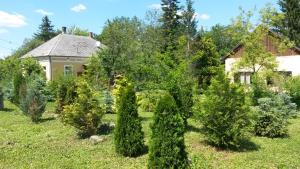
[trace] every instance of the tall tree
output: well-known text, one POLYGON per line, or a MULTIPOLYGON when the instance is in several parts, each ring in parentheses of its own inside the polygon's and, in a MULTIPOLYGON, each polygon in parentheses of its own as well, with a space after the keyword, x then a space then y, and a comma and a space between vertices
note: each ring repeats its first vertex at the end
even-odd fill
POLYGON ((44 16, 42 19, 42 22, 40 26, 39 25, 39 29, 38 33, 35 33, 34 35, 35 37, 44 41, 47 41, 54 37, 56 34, 55 30, 54 32, 54 27, 51 23, 50 18, 49 20, 48 16, 44 16))
POLYGON ((195 11, 193 7, 193 1, 191 0, 186 0, 186 8, 184 12, 183 11, 183 16, 182 18, 183 24, 185 31, 185 35, 187 39, 187 48, 186 50, 188 56, 190 52, 190 43, 193 39, 195 36, 197 32, 197 23, 195 11))
POLYGON ((300 46, 300 4, 299 0, 279 0, 279 4, 281 8, 281 10, 284 14, 285 16, 283 24, 284 28, 283 29, 285 30, 282 30, 284 34, 288 36, 290 39, 291 40, 295 42, 297 46, 300 46))
POLYGON ((177 0, 162 0, 162 3, 161 3, 163 14, 161 19, 163 32, 164 40, 164 45, 163 50, 164 52, 169 51, 167 52, 172 52, 176 49, 178 37, 179 37, 180 20, 180 16, 178 14, 179 9, 180 9, 178 5, 179 1, 177 0))

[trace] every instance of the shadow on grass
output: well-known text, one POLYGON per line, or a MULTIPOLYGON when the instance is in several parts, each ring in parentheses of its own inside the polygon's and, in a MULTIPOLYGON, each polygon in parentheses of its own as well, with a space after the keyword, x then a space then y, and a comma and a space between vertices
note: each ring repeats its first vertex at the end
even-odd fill
POLYGON ((192 125, 188 125, 186 128, 186 131, 190 132, 203 133, 204 129, 203 131, 203 128, 200 127, 196 127, 192 125))
POLYGON ((3 108, 5 109, 0 109, 0 111, 9 112, 13 112, 15 110, 11 108, 3 108))
POLYGON ((47 117, 49 118, 44 118, 40 119, 38 123, 42 123, 55 120, 57 118, 53 117, 47 117))
POLYGON ((245 140, 241 141, 241 142, 239 147, 228 146, 230 147, 219 146, 211 143, 207 141, 203 141, 204 144, 211 146, 215 148, 216 148, 217 151, 225 151, 242 152, 247 152, 258 151, 261 147, 253 142, 249 140, 245 140))

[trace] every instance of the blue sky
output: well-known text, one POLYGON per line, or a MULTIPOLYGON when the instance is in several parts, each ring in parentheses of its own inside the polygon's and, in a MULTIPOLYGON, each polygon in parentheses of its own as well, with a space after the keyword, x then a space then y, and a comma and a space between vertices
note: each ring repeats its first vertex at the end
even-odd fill
MULTIPOLYGON (((37 30, 43 15, 47 14, 57 29, 59 29, 63 26, 69 27, 74 25, 83 28, 87 29, 98 34, 100 33, 107 19, 111 19, 118 16, 137 16, 140 18, 144 18, 147 10, 158 7, 160 0, 41 0, 9 0, 0 2, 0 58, 5 56, 21 45, 25 38, 30 38, 37 30)), ((271 3, 274 7, 278 8, 277 0, 195 0, 194 8, 198 14, 199 26, 203 26, 208 29, 215 24, 229 24, 231 19, 239 14, 239 6, 246 10, 250 10, 255 8, 260 9, 267 3, 271 3)), ((185 2, 185 0, 180 1, 185 2)))

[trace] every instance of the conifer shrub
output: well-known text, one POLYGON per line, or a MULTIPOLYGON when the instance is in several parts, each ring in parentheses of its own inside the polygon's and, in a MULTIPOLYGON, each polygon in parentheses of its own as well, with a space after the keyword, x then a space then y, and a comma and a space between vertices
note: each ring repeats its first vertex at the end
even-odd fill
POLYGON ((20 108, 23 112, 25 114, 29 116, 33 122, 38 122, 42 116, 45 111, 47 100, 45 94, 45 87, 46 83, 44 78, 43 78, 38 75, 34 74, 26 81, 26 87, 25 92, 26 94, 21 98, 20 103, 20 108))
POLYGON ((296 103, 299 109, 300 107, 300 76, 295 76, 297 77, 292 77, 288 79, 284 85, 284 87, 287 92, 291 97, 292 102, 296 103))
POLYGON ((182 118, 178 108, 174 99, 171 95, 167 93, 159 100, 155 110, 154 115, 153 123, 151 124, 151 128, 152 132, 151 137, 149 149, 149 153, 148 168, 153 168, 157 169, 164 168, 188 168, 188 158, 186 150, 185 152, 184 133, 185 129, 184 122, 183 118, 182 118))
POLYGON ((117 92, 116 95, 117 120, 114 136, 115 142, 116 152, 124 156, 136 157, 144 153, 145 149, 144 140, 144 134, 142 130, 141 120, 138 115, 138 109, 134 87, 132 83, 128 82, 126 78, 119 76, 116 81, 116 85, 115 87, 117 92))
POLYGON ((114 102, 113 98, 110 92, 111 91, 106 90, 103 92, 104 96, 104 100, 105 110, 106 114, 111 114, 115 113, 113 110, 113 106, 114 102))
POLYGON ((55 113, 60 114, 63 110, 64 106, 72 104, 77 96, 76 89, 76 81, 74 76, 62 76, 58 78, 56 84, 56 90, 54 86, 53 88, 54 88, 53 90, 57 92, 56 99, 56 106, 55 113))
POLYGON ((15 104, 18 105, 20 104, 20 99, 24 98, 26 93, 26 82, 25 78, 22 73, 21 71, 18 71, 14 74, 13 79, 13 89, 11 95, 13 96, 10 96, 11 100, 10 101, 15 104))
POLYGON ((247 139, 248 132, 250 128, 249 105, 244 90, 242 86, 238 84, 232 84, 227 76, 221 71, 218 76, 213 79, 212 82, 207 91, 205 91, 201 99, 200 103, 200 118, 203 124, 204 132, 208 142, 216 146, 226 148, 236 148, 240 146, 241 142, 247 139))
POLYGON ((92 135, 96 135, 97 129, 100 126, 102 117, 105 113, 103 109, 100 105, 100 102, 96 93, 85 80, 81 80, 77 82, 77 87, 76 89, 77 97, 75 97, 74 102, 69 105, 64 106, 64 108, 62 114, 62 121, 65 123, 75 127, 78 131, 78 135, 83 138, 88 137, 92 135))
POLYGON ((269 88, 266 82, 265 83, 265 78, 261 77, 258 75, 254 75, 252 78, 251 89, 252 93, 252 104, 254 105, 258 105, 258 99, 266 97, 270 97, 274 94, 273 93, 269 88))
POLYGON ((257 115, 257 119, 254 127, 255 133, 256 135, 269 137, 272 138, 277 137, 281 137, 287 135, 288 130, 287 129, 288 123, 288 119, 295 116, 296 114, 296 107, 297 107, 295 103, 292 103, 289 96, 285 94, 279 94, 275 96, 270 98, 262 98, 258 100, 258 105, 254 109, 255 114, 257 115))

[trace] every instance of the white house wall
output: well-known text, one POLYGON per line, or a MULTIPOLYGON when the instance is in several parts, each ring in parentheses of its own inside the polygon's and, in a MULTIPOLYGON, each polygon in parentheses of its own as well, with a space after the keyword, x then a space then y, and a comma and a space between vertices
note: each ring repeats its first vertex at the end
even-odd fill
POLYGON ((46 68, 46 70, 45 71, 47 80, 51 80, 51 69, 50 65, 51 67, 50 63, 49 58, 42 58, 44 59, 39 59, 39 63, 41 66, 46 68))
MULTIPOLYGON (((280 71, 290 71, 292 72, 292 76, 295 76, 300 75, 300 55, 296 55, 294 56, 278 56, 276 59, 278 63, 278 67, 277 70, 280 71)), ((239 58, 227 58, 225 61, 225 71, 227 72, 231 72, 235 63, 236 63, 239 58)), ((241 70, 239 71, 243 71, 245 70, 241 70)), ((251 73, 251 70, 247 70, 250 71, 251 73)))

